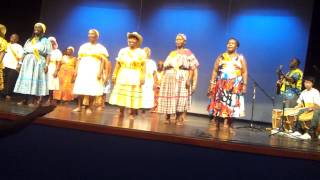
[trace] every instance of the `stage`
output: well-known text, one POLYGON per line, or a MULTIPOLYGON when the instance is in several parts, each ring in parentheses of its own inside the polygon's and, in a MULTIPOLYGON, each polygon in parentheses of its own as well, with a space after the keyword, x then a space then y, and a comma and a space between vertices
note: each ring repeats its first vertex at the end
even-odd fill
MULTIPOLYGON (((117 117, 118 108, 108 105, 103 112, 98 112, 88 115, 83 112, 77 114, 71 111, 75 107, 74 103, 69 105, 59 105, 54 111, 47 115, 36 120, 34 124, 62 128, 66 128, 90 132, 114 135, 148 140, 190 145, 223 150, 258 154, 282 157, 306 159, 311 160, 320 160, 320 141, 304 141, 277 135, 269 136, 270 133, 264 129, 271 127, 271 124, 256 124, 261 127, 262 131, 253 130, 248 128, 236 128, 246 126, 249 122, 239 121, 235 121, 232 129, 217 128, 210 123, 208 117, 197 115, 189 115, 184 126, 180 127, 171 124, 169 125, 163 124, 163 118, 154 113, 146 113, 144 114, 140 112, 138 117, 134 120, 130 120, 126 117, 122 118, 117 117)), ((0 118, 5 119, 14 120, 17 116, 22 116, 32 111, 34 109, 27 106, 17 106, 15 102, 8 102, 0 101, 0 118)))

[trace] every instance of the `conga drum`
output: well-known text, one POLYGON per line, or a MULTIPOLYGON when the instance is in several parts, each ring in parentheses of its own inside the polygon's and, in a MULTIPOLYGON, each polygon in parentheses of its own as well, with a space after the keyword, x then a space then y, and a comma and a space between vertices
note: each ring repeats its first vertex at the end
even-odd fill
POLYGON ((274 129, 279 128, 281 123, 281 119, 283 112, 281 109, 273 109, 272 112, 272 129, 274 129))

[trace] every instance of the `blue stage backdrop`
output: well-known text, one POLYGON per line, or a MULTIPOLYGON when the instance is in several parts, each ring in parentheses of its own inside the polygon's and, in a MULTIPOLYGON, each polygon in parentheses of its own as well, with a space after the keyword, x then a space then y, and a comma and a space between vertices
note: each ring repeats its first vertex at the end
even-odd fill
MULTIPOLYGON (((228 0, 224 1, 218 0, 164 0, 160 1, 134 0, 82 0, 66 1, 58 0, 54 1, 44 0, 42 7, 41 20, 47 24, 48 34, 57 37, 61 50, 70 45, 75 46, 77 50, 81 44, 87 41, 87 30, 94 27, 99 30, 101 35, 100 42, 108 48, 113 63, 119 50, 126 45, 126 33, 130 31, 139 31, 144 37, 143 45, 152 48, 152 56, 154 60, 164 60, 171 50, 175 49, 175 35, 180 32, 186 34, 188 38, 187 47, 193 51, 200 62, 199 86, 197 91, 194 95, 191 112, 205 114, 208 100, 206 96, 207 88, 215 58, 226 49, 226 42, 229 37, 235 37, 239 39, 241 45, 238 51, 244 54, 248 61, 249 74, 252 78, 249 82, 248 92, 246 96, 246 119, 250 119, 253 79, 271 96, 275 96, 275 84, 276 78, 275 71, 280 64, 287 65, 291 57, 298 57, 302 62, 301 68, 303 69, 306 56, 313 2, 312 0, 228 0)), ((254 120, 266 122, 271 122, 271 114, 272 108, 279 108, 279 102, 273 107, 272 102, 257 88, 256 102, 254 120)))

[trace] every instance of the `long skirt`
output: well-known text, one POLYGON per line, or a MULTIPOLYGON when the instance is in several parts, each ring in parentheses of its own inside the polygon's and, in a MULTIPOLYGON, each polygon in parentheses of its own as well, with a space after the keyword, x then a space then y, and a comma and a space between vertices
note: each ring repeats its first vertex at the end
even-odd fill
POLYGON ((242 93, 242 86, 241 79, 240 81, 238 77, 233 79, 219 79, 216 84, 212 91, 208 108, 209 114, 209 116, 226 118, 237 117, 243 117, 245 114, 244 102, 244 98, 242 93))
POLYGON ((103 95, 103 85, 102 80, 98 80, 97 76, 98 76, 99 71, 100 67, 100 61, 97 60, 93 58, 84 58, 80 60, 79 64, 77 77, 75 81, 73 92, 73 94, 80 95, 95 96, 99 96, 103 95))
POLYGON ((20 73, 17 80, 14 90, 15 93, 38 96, 44 96, 49 95, 49 91, 47 81, 47 75, 44 70, 45 66, 45 58, 41 56, 41 60, 37 60, 35 56, 32 54, 27 54, 24 58, 23 63, 21 67, 20 73))
POLYGON ((143 108, 142 97, 142 89, 140 85, 126 85, 118 83, 116 83, 112 91, 109 101, 110 104, 128 108, 137 109, 143 108))
POLYGON ((150 109, 154 107, 154 91, 153 86, 149 85, 144 85, 142 86, 143 98, 143 108, 148 109, 150 109))
POLYGON ((1 61, 0 66, 0 90, 3 90, 4 88, 4 83, 3 70, 3 65, 1 61))
POLYGON ((160 91, 160 87, 157 87, 154 92, 154 111, 157 112, 158 112, 159 97, 160 91))
POLYGON ((17 70, 8 68, 7 67, 3 70, 4 74, 4 84, 3 95, 6 96, 12 96, 15 85, 19 74, 17 70))
POLYGON ((60 69, 59 74, 58 72, 59 82, 59 90, 54 91, 54 99, 59 100, 67 101, 71 101, 74 99, 73 92, 73 88, 74 84, 73 82, 73 78, 75 71, 74 67, 63 64, 60 69))
POLYGON ((178 72, 174 72, 176 71, 172 69, 165 71, 165 73, 160 86, 160 91, 158 101, 158 112, 161 113, 170 114, 174 114, 177 112, 184 112, 189 110, 190 108, 191 102, 191 98, 190 91, 191 90, 187 89, 186 84, 189 72, 185 70, 178 70, 178 72))
POLYGON ((51 62, 48 67, 48 86, 49 90, 59 90, 59 77, 54 77, 54 74, 56 70, 56 65, 55 63, 57 62, 51 62))

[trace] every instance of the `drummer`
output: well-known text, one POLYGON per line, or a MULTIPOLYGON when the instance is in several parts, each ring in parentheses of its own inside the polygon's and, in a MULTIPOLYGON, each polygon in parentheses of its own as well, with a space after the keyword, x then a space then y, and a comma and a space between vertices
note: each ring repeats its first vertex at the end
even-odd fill
POLYGON ((294 108, 303 108, 305 107, 307 109, 302 110, 298 113, 298 117, 293 130, 295 132, 291 134, 291 135, 299 137, 301 139, 317 139, 317 131, 320 115, 320 94, 318 90, 314 88, 313 87, 315 82, 315 78, 310 76, 304 78, 304 85, 305 89, 300 95, 297 101, 298 105, 294 108), (303 129, 303 125, 304 121, 310 121, 311 119, 311 126, 308 130, 307 132, 303 129))

